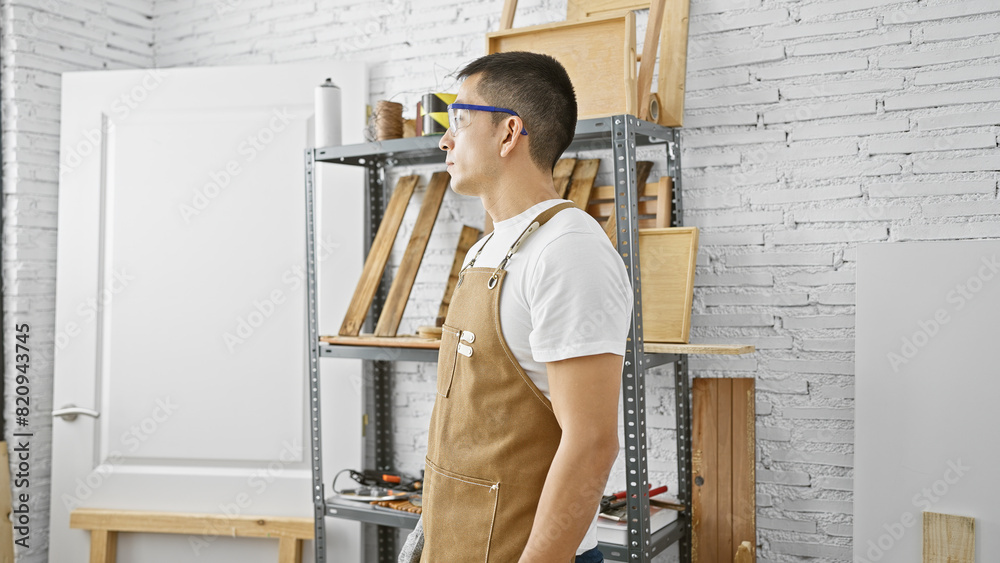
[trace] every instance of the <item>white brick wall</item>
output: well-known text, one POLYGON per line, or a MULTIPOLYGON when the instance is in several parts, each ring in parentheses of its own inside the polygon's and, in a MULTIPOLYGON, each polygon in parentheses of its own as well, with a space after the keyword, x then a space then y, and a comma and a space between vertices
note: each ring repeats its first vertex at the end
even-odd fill
MULTIPOLYGON (((685 220, 702 228, 692 335, 695 341, 757 344, 757 354, 742 358, 691 358, 694 375, 758 377, 758 552, 765 561, 850 560, 853 447, 854 256, 857 242, 1000 237, 997 173, 1000 168, 1000 5, 994 0, 692 0, 684 157, 685 220)), ((52 346, 59 96, 59 73, 68 70, 287 62, 322 58, 366 61, 371 67, 371 100, 392 99, 412 108, 423 92, 455 89, 453 74, 464 62, 484 53, 483 33, 497 28, 502 1, 470 0, 443 7, 429 0, 363 2, 359 0, 101 0, 0 0, 3 24, 5 287, 8 332, 15 315, 40 331, 36 345, 52 346)), ((448 194, 401 329, 409 330, 434 320, 460 223, 481 225, 479 203, 448 194)), ((420 468, 432 398, 433 365, 408 362, 397 367, 398 466, 411 472, 420 468)), ((652 479, 675 485, 672 379, 666 367, 649 376, 652 479)), ((521 1, 515 26, 562 20, 566 0, 521 1)), ((38 406, 51 407, 51 365, 37 375, 38 406)), ((44 441, 51 423, 37 408, 32 423, 44 441)), ((37 480, 38 518, 45 513, 47 480, 37 480)), ((44 547, 19 553, 19 561, 44 561, 44 547)), ((656 178, 664 165, 658 152, 649 152, 656 178)), ((409 215, 398 241, 408 238, 416 213, 409 215)), ((610 183, 607 161, 598 182, 610 183)))

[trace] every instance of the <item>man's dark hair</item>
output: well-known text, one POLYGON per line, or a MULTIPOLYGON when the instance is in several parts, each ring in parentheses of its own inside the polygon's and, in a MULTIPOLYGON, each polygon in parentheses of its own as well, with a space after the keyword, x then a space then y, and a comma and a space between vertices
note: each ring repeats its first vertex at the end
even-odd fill
MULTIPOLYGON (((477 92, 490 105, 513 110, 521 117, 528 134, 531 159, 541 168, 553 169, 557 161, 573 139, 577 120, 577 103, 572 83, 564 67, 552 56, 521 51, 489 54, 472 62, 460 71, 459 78, 463 79, 475 75, 480 76, 477 92)), ((510 116, 503 113, 493 113, 493 120, 496 125, 510 116)))

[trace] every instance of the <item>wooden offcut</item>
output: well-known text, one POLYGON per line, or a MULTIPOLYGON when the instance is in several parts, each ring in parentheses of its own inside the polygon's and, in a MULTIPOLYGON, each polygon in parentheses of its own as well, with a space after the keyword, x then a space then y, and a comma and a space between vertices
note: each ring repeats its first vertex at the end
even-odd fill
POLYGON ((923 512, 923 563, 975 563, 975 519, 970 517, 929 512, 923 512))
POLYGON ((694 378, 692 386, 692 474, 694 481, 692 500, 692 563, 712 563, 733 559, 738 547, 745 542, 755 542, 755 410, 753 378, 694 378))
POLYGON ((365 261, 361 276, 338 334, 346 336, 358 335, 364 323, 381 279, 399 228, 409 202, 420 177, 412 174, 399 179, 387 206, 384 215, 365 261))
POLYGON ((116 563, 117 536, 120 532, 143 533, 186 534, 200 536, 215 536, 273 538, 279 541, 279 563, 301 563, 302 541, 314 538, 315 522, 313 518, 301 517, 285 517, 121 510, 89 508, 79 508, 70 513, 70 528, 89 530, 91 534, 90 563, 116 563))
POLYGON ((590 18, 582 21, 566 22, 503 30, 487 34, 487 53, 526 51, 551 55, 564 66, 572 81, 576 92, 579 120, 621 114, 636 114, 638 109, 636 82, 636 51, 635 16, 631 11, 610 16, 590 18))
POLYGON ((579 209, 585 209, 590 200, 600 162, 599 159, 576 160, 571 182, 565 198, 573 202, 579 209))
MULTIPOLYGON (((679 127, 683 125, 683 114, 687 56, 689 0, 667 0, 664 7, 659 39, 659 65, 657 90, 660 101, 659 124, 671 127, 679 127)), ((567 3, 567 20, 571 21, 619 14, 625 11, 653 9, 650 0, 572 0, 567 3)), ((642 59, 644 64, 651 61, 644 48, 642 59)))
POLYGON ((640 279, 644 298, 642 304, 644 340, 651 342, 687 343, 689 339, 695 268, 698 245, 698 229, 694 227, 676 227, 657 229, 644 229, 639 231, 640 279))
POLYGON ((458 278, 464 263, 465 258, 468 252, 480 237, 483 233, 475 228, 463 225, 459 238, 447 284, 439 309, 438 315, 436 321, 436 326, 440 327, 444 322, 448 312, 452 295, 457 285, 458 278))
POLYGON ((402 317, 415 279, 451 176, 447 172, 441 171, 433 174, 429 183, 412 233, 399 267, 394 278, 374 332, 375 336, 395 336, 402 317))
POLYGON ((573 173, 576 163, 576 158, 564 158, 557 161, 553 171, 553 185, 556 193, 559 198, 564 198, 568 191, 573 177, 573 173))

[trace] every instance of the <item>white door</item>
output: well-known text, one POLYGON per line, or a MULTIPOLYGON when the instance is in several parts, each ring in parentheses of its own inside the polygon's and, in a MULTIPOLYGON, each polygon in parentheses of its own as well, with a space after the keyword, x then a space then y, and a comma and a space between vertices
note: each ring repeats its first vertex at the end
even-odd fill
MULTIPOLYGON (((50 561, 62 563, 87 562, 89 533, 69 528, 69 511, 79 507, 259 515, 312 516, 305 378, 305 261, 304 150, 312 144, 313 89, 329 76, 343 89, 343 142, 361 142, 368 78, 363 65, 334 63, 72 73, 63 75, 59 212, 54 409, 75 405, 99 411, 99 417, 54 418, 50 561)), ((321 334, 335 333, 362 265, 363 172, 346 167, 322 166, 317 179, 324 195, 319 204, 321 334)), ((118 562, 169 563, 184 561, 271 563, 277 559, 277 540, 150 534, 120 534, 118 562)), ((360 361, 325 360, 324 403, 325 473, 360 465, 360 361)), ((328 534, 331 560, 359 560, 359 526, 353 522, 332 522, 328 534)), ((311 541, 304 557, 312 561, 311 541)))

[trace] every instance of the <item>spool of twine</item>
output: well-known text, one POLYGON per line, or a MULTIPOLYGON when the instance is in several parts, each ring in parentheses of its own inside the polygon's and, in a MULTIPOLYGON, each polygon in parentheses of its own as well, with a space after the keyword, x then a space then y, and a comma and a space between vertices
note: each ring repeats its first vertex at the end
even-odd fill
POLYGON ((375 120, 376 137, 378 140, 397 139, 403 137, 403 106, 399 103, 381 100, 376 103, 375 120))

